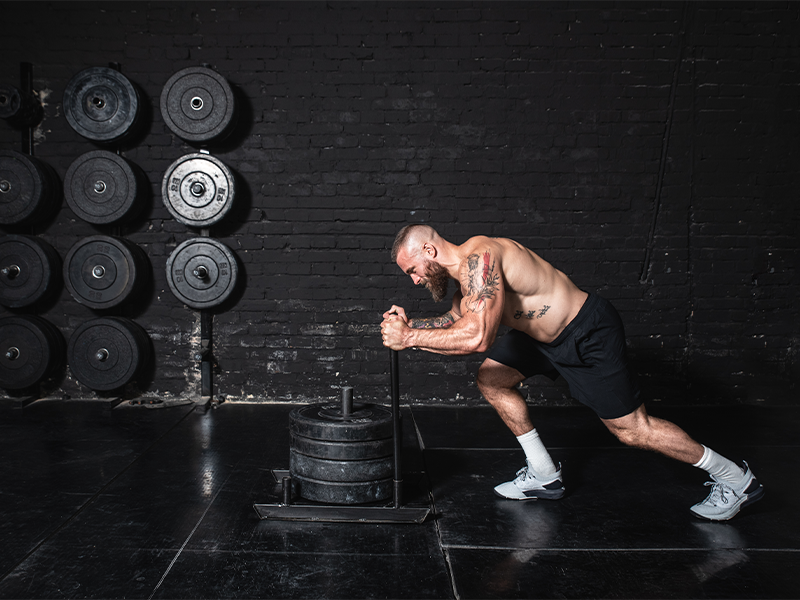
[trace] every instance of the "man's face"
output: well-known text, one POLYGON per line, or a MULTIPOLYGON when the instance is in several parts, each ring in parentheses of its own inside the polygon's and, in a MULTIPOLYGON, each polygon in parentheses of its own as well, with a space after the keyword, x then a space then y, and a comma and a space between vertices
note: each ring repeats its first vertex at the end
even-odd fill
POLYGON ((449 281, 449 275, 447 269, 437 263, 427 260, 425 262, 425 273, 426 281, 424 281, 425 287, 430 291, 434 301, 439 302, 445 299, 448 291, 449 281))
POLYGON ((405 250, 401 250, 398 254, 398 266, 411 277, 415 285, 424 285, 431 293, 434 300, 438 302, 444 299, 447 294, 450 278, 446 268, 424 257, 421 253, 412 255, 405 250))

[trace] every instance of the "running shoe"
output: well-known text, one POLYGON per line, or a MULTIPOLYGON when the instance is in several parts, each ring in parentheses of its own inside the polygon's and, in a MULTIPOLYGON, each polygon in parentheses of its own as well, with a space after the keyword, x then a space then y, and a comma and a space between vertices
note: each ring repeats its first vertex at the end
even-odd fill
POLYGON ((553 500, 561 498, 565 492, 561 477, 561 464, 554 476, 547 478, 540 477, 530 466, 526 459, 526 466, 518 471, 514 480, 500 484, 494 488, 495 493, 504 498, 518 500, 548 499, 553 500))
POLYGON ((711 486, 711 491, 705 500, 691 507, 692 513, 699 518, 714 521, 719 521, 731 519, 744 507, 761 499, 765 493, 762 486, 754 476, 745 461, 744 476, 741 485, 735 486, 722 482, 711 476, 713 481, 705 482, 705 486, 711 486))

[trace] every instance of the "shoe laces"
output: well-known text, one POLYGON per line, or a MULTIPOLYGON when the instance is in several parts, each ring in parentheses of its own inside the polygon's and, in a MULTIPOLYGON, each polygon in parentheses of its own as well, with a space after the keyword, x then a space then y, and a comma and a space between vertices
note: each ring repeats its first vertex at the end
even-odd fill
POLYGON ((517 471, 515 481, 523 482, 528 478, 533 476, 529 474, 529 470, 527 465, 517 471))
POLYGON ((711 491, 705 502, 709 504, 717 505, 721 503, 724 504, 728 504, 729 502, 727 495, 729 493, 738 498, 739 494, 730 486, 721 482, 713 481, 709 481, 704 483, 705 486, 711 486, 711 491))

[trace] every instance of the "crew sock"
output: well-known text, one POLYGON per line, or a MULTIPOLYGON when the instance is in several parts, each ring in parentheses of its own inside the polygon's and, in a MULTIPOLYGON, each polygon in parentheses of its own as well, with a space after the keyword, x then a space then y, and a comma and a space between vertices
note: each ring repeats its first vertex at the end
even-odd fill
POLYGON ((693 465, 706 471, 717 480, 728 484, 732 487, 737 488, 744 482, 744 472, 741 467, 732 461, 720 455, 704 445, 704 453, 702 459, 693 465))
POLYGON ((535 428, 530 431, 516 438, 524 451, 527 459, 531 467, 540 478, 545 479, 550 479, 554 478, 557 471, 556 467, 545 447, 542 442, 536 429, 535 428))

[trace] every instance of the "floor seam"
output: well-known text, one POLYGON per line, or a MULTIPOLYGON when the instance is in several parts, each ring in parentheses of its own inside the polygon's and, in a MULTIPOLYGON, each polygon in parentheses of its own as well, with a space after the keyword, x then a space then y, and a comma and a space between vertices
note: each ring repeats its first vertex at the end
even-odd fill
POLYGON ((27 553, 0 577, 0 582, 2 582, 44 545, 72 522, 116 481, 157 444, 184 421, 188 416, 194 412, 194 408, 190 410, 172 426, 159 436, 127 465, 103 485, 82 504, 64 521, 42 539, 27 553))

